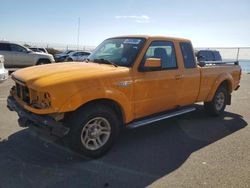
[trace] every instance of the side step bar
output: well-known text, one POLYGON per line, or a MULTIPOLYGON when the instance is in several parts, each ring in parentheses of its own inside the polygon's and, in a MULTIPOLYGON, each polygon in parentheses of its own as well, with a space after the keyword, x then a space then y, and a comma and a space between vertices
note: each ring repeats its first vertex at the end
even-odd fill
POLYGON ((194 107, 189 107, 187 108, 183 108, 180 110, 175 111, 153 117, 148 118, 146 119, 138 120, 128 124, 127 127, 128 128, 132 129, 135 128, 139 127, 152 123, 162 120, 166 119, 180 115, 191 112, 197 109, 194 107))

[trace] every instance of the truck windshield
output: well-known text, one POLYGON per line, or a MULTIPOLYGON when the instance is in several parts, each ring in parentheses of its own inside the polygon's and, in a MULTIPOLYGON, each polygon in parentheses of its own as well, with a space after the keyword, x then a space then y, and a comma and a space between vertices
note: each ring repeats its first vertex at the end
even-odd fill
POLYGON ((142 47, 145 42, 145 38, 112 38, 106 40, 100 44, 88 58, 88 60, 97 63, 114 64, 112 65, 131 67, 134 61, 142 47))

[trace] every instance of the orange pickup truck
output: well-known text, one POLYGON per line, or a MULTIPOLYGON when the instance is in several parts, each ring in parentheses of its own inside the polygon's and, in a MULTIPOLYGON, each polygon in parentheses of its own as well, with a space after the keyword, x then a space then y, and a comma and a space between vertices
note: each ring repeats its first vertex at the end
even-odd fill
POLYGON ((66 140, 70 147, 85 155, 92 157, 100 157, 110 148, 122 127, 134 128, 195 110, 192 104, 203 101, 205 109, 212 115, 220 115, 224 110, 226 105, 231 104, 231 93, 239 88, 241 69, 237 62, 230 63, 224 62, 204 62, 200 65, 196 63, 195 57, 191 42, 185 39, 155 36, 121 36, 107 39, 98 46, 85 62, 61 63, 56 64, 35 66, 16 71, 11 75, 15 83, 6 102, 9 109, 18 113, 19 117, 19 125, 23 127, 31 126, 49 131, 50 133, 66 140))

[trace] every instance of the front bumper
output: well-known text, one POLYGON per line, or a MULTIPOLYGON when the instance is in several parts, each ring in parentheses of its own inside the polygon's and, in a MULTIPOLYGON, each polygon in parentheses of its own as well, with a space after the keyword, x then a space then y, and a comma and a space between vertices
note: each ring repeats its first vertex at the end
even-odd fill
POLYGON ((63 125, 63 123, 61 122, 56 121, 51 117, 47 115, 38 115, 33 113, 26 110, 18 104, 14 98, 15 97, 9 96, 7 100, 7 107, 8 107, 10 111, 15 111, 17 112, 19 116, 19 120, 18 121, 20 127, 29 127, 34 126, 37 128, 42 129, 47 132, 58 137, 62 137, 69 133, 69 128, 63 125))

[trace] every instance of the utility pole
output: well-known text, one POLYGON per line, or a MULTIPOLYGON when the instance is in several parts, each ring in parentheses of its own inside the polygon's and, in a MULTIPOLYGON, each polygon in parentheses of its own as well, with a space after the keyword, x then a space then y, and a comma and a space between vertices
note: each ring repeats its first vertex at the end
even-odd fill
POLYGON ((78 19, 78 26, 77 39, 77 50, 79 50, 79 42, 80 28, 80 16, 78 19))

